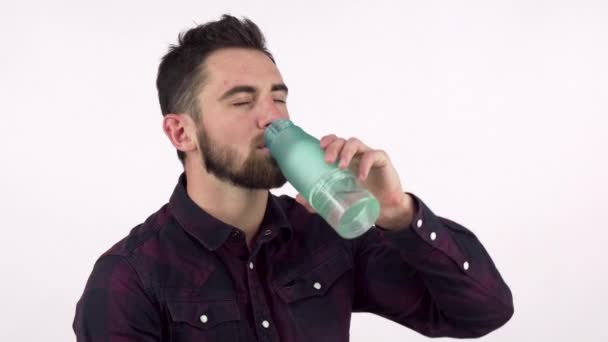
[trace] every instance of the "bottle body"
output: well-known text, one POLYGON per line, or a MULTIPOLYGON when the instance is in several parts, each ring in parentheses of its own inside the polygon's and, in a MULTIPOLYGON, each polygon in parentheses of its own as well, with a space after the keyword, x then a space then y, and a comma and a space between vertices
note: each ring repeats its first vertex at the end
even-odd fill
POLYGON ((286 178, 326 222, 336 230, 338 234, 344 238, 354 238, 364 233, 373 226, 378 217, 380 209, 379 202, 371 193, 359 185, 355 176, 350 170, 342 170, 337 165, 339 161, 333 164, 328 164, 324 159, 325 154, 319 144, 319 140, 308 134, 287 119, 275 120, 267 129, 264 135, 266 145, 286 178))

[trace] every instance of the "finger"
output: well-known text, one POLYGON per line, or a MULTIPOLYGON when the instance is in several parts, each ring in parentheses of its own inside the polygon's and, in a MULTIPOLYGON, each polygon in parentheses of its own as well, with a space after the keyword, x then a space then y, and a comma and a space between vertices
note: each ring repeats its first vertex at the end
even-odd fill
POLYGON ((326 148, 325 153, 325 161, 331 164, 335 163, 339 153, 342 149, 345 143, 345 140, 341 138, 337 138, 326 148))
POLYGON ((360 161, 359 168, 359 172, 358 176, 359 180, 365 180, 369 175, 370 170, 374 167, 382 167, 387 164, 388 158, 385 152, 381 150, 373 150, 363 154, 360 161))
POLYGON ((340 154, 340 162, 338 166, 343 169, 344 169, 350 166, 352 159, 361 154, 371 150, 368 146, 364 144, 358 139, 353 137, 347 140, 340 154))
POLYGON ((297 202, 304 206, 309 212, 314 213, 316 212, 312 206, 299 194, 297 194, 295 198, 297 202))
POLYGON ((322 138, 321 137, 320 144, 321 148, 326 149, 324 148, 328 145, 338 137, 334 134, 330 134, 325 136, 322 138))

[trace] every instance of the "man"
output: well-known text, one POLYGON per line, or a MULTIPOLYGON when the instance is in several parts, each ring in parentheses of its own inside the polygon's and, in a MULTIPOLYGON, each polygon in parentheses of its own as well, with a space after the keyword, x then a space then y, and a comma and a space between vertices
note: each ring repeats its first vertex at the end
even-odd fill
POLYGON ((281 187, 287 181, 263 144, 263 129, 276 119, 289 117, 286 102, 288 90, 256 24, 225 15, 220 20, 199 26, 182 35, 160 63, 157 82, 164 129, 185 168, 169 201, 98 259, 77 307, 73 327, 79 341, 348 341, 351 312, 373 312, 428 336, 476 337, 484 335, 503 325, 513 314, 512 294, 474 233, 455 222, 435 215, 418 197, 403 190, 400 180, 386 153, 369 147, 355 137, 347 140, 330 134, 319 141, 329 164, 339 160, 341 168, 350 168, 381 203, 381 213, 374 227, 361 237, 351 240, 341 239, 301 196, 273 196, 268 189, 281 187))

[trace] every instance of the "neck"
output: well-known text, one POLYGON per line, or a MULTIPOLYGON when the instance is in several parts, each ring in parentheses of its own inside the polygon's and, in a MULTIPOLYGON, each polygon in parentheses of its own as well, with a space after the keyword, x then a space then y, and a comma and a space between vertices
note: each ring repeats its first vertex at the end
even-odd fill
POLYGON ((186 169, 187 189, 186 189, 189 196, 198 206, 216 218, 241 230, 246 236, 247 245, 250 246, 251 241, 257 232, 262 221, 266 208, 267 201, 269 194, 268 190, 264 189, 248 189, 237 187, 232 184, 219 180, 213 175, 208 174, 205 170, 190 170, 186 169))

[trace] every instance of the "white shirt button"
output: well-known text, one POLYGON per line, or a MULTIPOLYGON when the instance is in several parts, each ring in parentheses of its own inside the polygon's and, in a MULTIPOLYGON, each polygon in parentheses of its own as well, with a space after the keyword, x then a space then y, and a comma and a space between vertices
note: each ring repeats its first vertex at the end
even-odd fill
POLYGON ((469 264, 466 260, 463 265, 464 270, 468 270, 469 268, 469 264))
POLYGON ((207 315, 204 314, 200 316, 200 320, 202 323, 206 323, 208 322, 208 318, 207 315))
POLYGON ((422 219, 418 219, 417 222, 417 227, 420 228, 422 226, 423 222, 423 220, 422 219))
POLYGON ((265 320, 262 322, 262 326, 265 328, 269 328, 270 324, 267 320, 265 320))
POLYGON ((437 236, 438 235, 434 232, 433 231, 430 235, 430 239, 433 240, 435 240, 437 236))
POLYGON ((322 286, 321 285, 319 282, 315 282, 313 285, 313 286, 316 290, 320 290, 322 286))
POLYGON ((249 263, 249 267, 252 271, 254 269, 254 265, 253 262, 251 262, 249 263))

